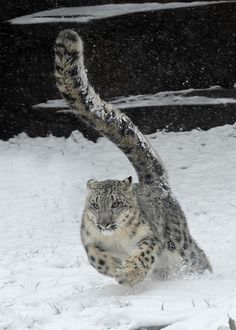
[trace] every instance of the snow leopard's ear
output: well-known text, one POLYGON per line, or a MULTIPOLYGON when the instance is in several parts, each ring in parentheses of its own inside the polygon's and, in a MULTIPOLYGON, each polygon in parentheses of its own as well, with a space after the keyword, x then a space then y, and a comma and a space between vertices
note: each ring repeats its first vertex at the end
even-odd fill
POLYGON ((123 180, 122 182, 124 186, 127 190, 131 190, 132 188, 132 176, 129 176, 129 177, 123 180))
POLYGON ((97 184, 98 182, 92 179, 91 179, 89 180, 88 180, 87 184, 87 188, 93 190, 97 188, 97 184))

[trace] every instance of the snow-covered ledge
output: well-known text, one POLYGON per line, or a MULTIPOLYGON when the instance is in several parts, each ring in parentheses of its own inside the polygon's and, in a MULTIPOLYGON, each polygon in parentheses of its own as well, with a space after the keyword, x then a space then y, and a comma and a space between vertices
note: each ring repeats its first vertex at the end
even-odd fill
MULTIPOLYGON (((178 91, 169 91, 161 92, 151 95, 152 94, 142 95, 134 95, 126 97, 120 96, 109 101, 120 109, 136 108, 143 107, 155 107, 179 105, 206 105, 229 104, 236 103, 236 94, 235 98, 229 97, 213 97, 197 95, 191 95, 191 93, 203 92, 205 91, 206 93, 210 91, 219 89, 218 85, 207 89, 190 89, 178 91)), ((34 106, 36 108, 56 108, 63 109, 68 108, 67 104, 61 99, 57 99, 55 100, 49 100, 45 103, 41 103, 34 106)))
POLYGON ((42 11, 19 17, 9 20, 10 23, 15 24, 38 24, 42 23, 65 22, 69 22, 86 23, 95 20, 113 17, 128 14, 142 12, 174 9, 181 8, 202 6, 219 4, 224 3, 231 2, 235 2, 231 0, 226 1, 205 1, 185 2, 163 3, 137 3, 115 4, 108 4, 92 6, 70 7, 60 8, 42 11))

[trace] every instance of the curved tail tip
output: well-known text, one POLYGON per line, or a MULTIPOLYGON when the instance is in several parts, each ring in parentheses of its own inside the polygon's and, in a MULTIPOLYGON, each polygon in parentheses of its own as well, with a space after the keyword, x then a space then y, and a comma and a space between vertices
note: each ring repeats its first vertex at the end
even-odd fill
POLYGON ((67 48, 72 50, 73 49, 80 49, 81 51, 82 45, 82 41, 78 34, 75 31, 67 29, 68 30, 64 30, 59 33, 57 38, 56 40, 56 44, 62 44, 67 48))

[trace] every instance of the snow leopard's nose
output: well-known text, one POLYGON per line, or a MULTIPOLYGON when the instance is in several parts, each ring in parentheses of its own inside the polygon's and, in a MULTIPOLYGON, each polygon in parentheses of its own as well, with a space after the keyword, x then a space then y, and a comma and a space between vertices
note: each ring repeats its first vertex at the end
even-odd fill
POLYGON ((104 221, 100 223, 101 228, 104 229, 108 229, 110 227, 111 223, 110 221, 108 222, 104 222, 104 221))
POLYGON ((103 218, 100 222, 99 225, 102 230, 105 230, 112 229, 112 223, 111 219, 107 218, 103 218))

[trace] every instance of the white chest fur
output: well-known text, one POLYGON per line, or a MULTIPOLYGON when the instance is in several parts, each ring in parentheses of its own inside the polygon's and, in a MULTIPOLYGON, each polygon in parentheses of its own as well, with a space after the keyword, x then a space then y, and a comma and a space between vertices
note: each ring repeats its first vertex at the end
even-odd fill
POLYGON ((131 235, 132 229, 128 226, 121 229, 117 229, 111 233, 105 233, 95 227, 94 229, 87 239, 87 243, 97 244, 105 250, 110 252, 110 254, 121 259, 122 259, 132 254, 132 251, 137 247, 137 243, 143 239, 147 234, 149 230, 148 226, 141 224, 138 228, 135 235, 131 235))

